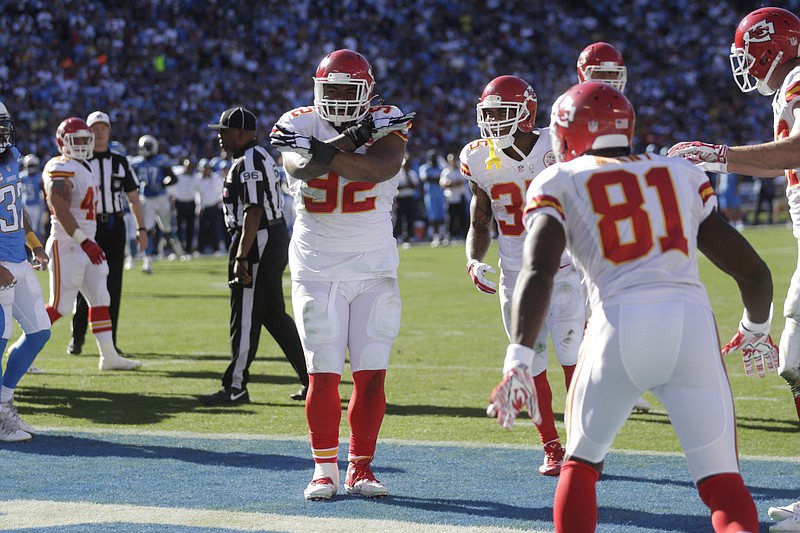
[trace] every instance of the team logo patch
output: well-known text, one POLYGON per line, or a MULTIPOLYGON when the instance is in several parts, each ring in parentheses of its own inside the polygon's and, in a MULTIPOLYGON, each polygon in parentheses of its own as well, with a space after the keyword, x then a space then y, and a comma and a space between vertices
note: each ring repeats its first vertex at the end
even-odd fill
POLYGON ((545 166, 551 166, 556 163, 556 159, 553 151, 551 150, 545 154, 543 162, 544 162, 545 166))
POLYGON ((747 33, 749 42, 765 42, 771 40, 771 35, 775 33, 774 26, 772 22, 762 20, 750 27, 747 33))

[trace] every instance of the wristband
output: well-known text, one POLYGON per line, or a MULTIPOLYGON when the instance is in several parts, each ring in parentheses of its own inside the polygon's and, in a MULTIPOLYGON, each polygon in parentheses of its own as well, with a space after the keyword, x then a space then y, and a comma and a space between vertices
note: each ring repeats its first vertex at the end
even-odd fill
POLYGON ((761 334, 769 333, 771 325, 771 321, 773 316, 773 306, 771 302, 770 306, 768 318, 766 322, 758 324, 751 321, 748 316, 747 310, 745 308, 741 321, 741 326, 749 332, 756 333, 763 333, 761 334))
POLYGON ((79 228, 76 228, 71 236, 74 240, 80 244, 80 243, 84 242, 88 238, 84 232, 79 228))
POLYGON ((25 233, 26 239, 26 244, 32 251, 37 248, 42 247, 42 245, 35 233, 33 231, 29 231, 25 233))
POLYGON ((532 348, 518 344, 509 344, 507 350, 503 367, 503 375, 517 366, 523 365, 530 369, 532 366, 535 352, 532 348))

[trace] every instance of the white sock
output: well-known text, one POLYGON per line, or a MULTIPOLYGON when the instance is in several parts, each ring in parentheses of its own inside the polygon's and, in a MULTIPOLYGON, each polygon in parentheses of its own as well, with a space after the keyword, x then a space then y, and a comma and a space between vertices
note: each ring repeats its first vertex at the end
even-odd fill
POLYGON ((0 403, 7 403, 13 400, 15 389, 4 386, 0 387, 0 403))
POLYGON ((338 486, 339 482, 339 473, 338 462, 336 463, 315 463, 315 468, 313 478, 314 480, 327 477, 332 478, 334 486, 338 486))
POLYGON ((113 335, 111 330, 100 332, 94 332, 99 352, 101 357, 111 357, 118 356, 113 341, 113 335))

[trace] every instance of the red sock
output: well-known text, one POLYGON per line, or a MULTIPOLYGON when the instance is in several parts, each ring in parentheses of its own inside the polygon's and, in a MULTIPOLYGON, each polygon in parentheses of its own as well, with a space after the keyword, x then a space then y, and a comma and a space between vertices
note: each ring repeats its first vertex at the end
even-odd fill
POLYGON ((599 478, 599 473, 592 467, 582 462, 567 460, 562 465, 554 500, 554 524, 556 533, 593 533, 596 528, 597 518, 596 483, 599 478))
POLYGON ((544 444, 554 440, 559 440, 559 436, 555 424, 554 415, 552 407, 552 393, 547 379, 546 370, 534 377, 534 383, 537 394, 539 408, 542 420, 541 424, 537 426, 541 442, 544 444))
POLYGON ((564 369, 566 390, 568 391, 569 389, 576 366, 577 365, 562 365, 563 371, 564 369))
POLYGON ((61 317, 61 315, 56 309, 52 307, 48 304, 46 304, 45 307, 51 323, 52 324, 61 317))
POLYGON ((93 333, 99 333, 112 330, 112 324, 109 309, 106 305, 102 307, 89 307, 88 314, 88 321, 93 333))
POLYGON ((349 454, 350 460, 356 460, 370 458, 374 455, 377 439, 385 413, 386 405, 384 386, 386 370, 366 370, 353 373, 354 389, 348 408, 348 420, 351 430, 349 454))
POLYGON ((794 401, 798 418, 799 421, 800 419, 800 395, 799 395, 795 397, 794 396, 794 401))
POLYGON ((307 395, 305 411, 309 430, 311 447, 315 462, 336 462, 338 457, 339 429, 342 413, 341 402, 338 389, 341 377, 338 373, 315 373, 309 375, 309 387, 307 395))
POLYGON ((705 479, 698 484, 698 491, 702 500, 711 510, 712 525, 716 533, 735 533, 743 531, 757 532, 759 528, 758 515, 754 502, 740 475, 736 473, 728 473, 715 475, 705 479))

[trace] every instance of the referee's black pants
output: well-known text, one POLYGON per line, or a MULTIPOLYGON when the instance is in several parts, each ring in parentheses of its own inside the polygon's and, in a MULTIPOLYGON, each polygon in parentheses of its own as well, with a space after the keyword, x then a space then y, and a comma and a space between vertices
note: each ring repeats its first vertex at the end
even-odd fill
MULTIPOLYGON (((249 381, 249 367, 257 354, 262 324, 275 340, 294 369, 302 385, 308 386, 308 378, 303 350, 294 320, 286 311, 282 283, 283 273, 288 263, 289 234, 285 221, 281 220, 266 228, 258 231, 257 237, 249 256, 249 266, 252 279, 251 286, 245 287, 239 284, 231 284, 231 305, 230 326, 232 359, 222 378, 222 385, 226 390, 232 387, 245 389, 249 381)), ((239 231, 233 237, 229 252, 228 281, 234 280, 235 257, 241 235, 239 231)))
MULTIPOLYGON (((124 214, 114 215, 97 214, 97 231, 95 240, 105 253, 109 269, 107 284, 110 295, 110 303, 109 307, 114 345, 117 346, 117 328, 122 288, 122 280, 125 256, 126 232, 124 214)), ((82 294, 78 292, 72 324, 72 339, 81 345, 85 339, 88 322, 88 305, 82 294)))

